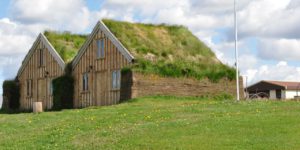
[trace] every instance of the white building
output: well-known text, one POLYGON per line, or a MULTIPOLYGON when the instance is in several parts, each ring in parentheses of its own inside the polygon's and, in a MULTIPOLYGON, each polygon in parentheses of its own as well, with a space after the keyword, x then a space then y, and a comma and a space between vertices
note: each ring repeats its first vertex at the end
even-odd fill
POLYGON ((250 98, 259 98, 278 99, 294 99, 300 96, 300 82, 292 82, 274 81, 261 81, 259 82, 254 84, 250 86, 245 89, 250 98))

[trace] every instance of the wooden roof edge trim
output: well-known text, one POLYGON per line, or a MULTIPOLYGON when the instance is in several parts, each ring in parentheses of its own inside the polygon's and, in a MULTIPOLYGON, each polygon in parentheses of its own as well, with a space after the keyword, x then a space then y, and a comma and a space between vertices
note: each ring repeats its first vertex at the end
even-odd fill
POLYGON ((77 54, 73 60, 72 64, 72 68, 74 69, 78 63, 81 57, 84 53, 88 46, 88 45, 92 40, 94 36, 98 30, 98 22, 97 24, 93 29, 91 35, 90 33, 87 39, 81 47, 77 54))
POLYGON ((30 57, 32 54, 35 48, 40 41, 40 36, 42 35, 38 35, 38 36, 34 42, 32 46, 29 50, 29 51, 24 58, 22 62, 21 66, 18 71, 17 76, 18 77, 19 77, 25 68, 25 67, 27 64, 30 58, 30 57))
POLYGON ((245 88, 248 89, 260 83, 264 83, 262 82, 266 83, 278 86, 285 88, 283 89, 288 89, 286 88, 288 87, 284 86, 270 82, 265 80, 260 80, 262 81, 259 81, 245 88))
POLYGON ((42 41, 43 41, 45 45, 48 50, 58 63, 61 68, 64 69, 65 65, 65 63, 61 57, 58 53, 53 46, 44 35, 45 34, 40 33, 42 41))
POLYGON ((248 89, 252 87, 261 82, 263 82, 263 80, 261 81, 259 81, 252 84, 245 88, 246 89, 248 89))
POLYGON ((80 59, 84 53, 87 49, 88 45, 92 42, 93 38, 100 28, 103 31, 117 48, 125 57, 129 62, 133 62, 131 61, 135 59, 134 58, 131 54, 122 44, 112 33, 102 21, 100 21, 102 20, 98 21, 92 32, 88 37, 88 38, 82 46, 78 52, 78 54, 76 55, 72 64, 73 68, 72 66, 73 70, 79 62, 80 59))

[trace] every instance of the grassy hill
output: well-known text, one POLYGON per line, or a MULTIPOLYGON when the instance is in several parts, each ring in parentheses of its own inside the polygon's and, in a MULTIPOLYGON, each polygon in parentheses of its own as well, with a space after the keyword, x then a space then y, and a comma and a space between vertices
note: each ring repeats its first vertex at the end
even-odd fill
POLYGON ((232 80, 235 78, 235 73, 234 69, 223 64, 219 61, 209 47, 208 47, 195 36, 184 26, 169 25, 163 24, 156 25, 152 24, 132 23, 104 19, 103 21, 105 24, 111 31, 121 42, 135 57, 137 62, 133 67, 134 70, 145 73, 153 73, 165 76, 180 77, 192 77, 199 79, 208 78, 213 81, 216 81, 222 78, 226 77, 232 80))
POLYGON ((132 100, 119 105, 72 110, 66 110, 59 112, 47 112, 39 114, 26 113, 22 114, 0 114, 0 149, 198 149, 300 149, 300 145, 299 141, 300 135, 300 117, 300 107, 299 102, 293 101, 251 101, 237 102, 229 100, 222 100, 222 97, 214 100, 197 98, 155 97, 149 97, 132 100))

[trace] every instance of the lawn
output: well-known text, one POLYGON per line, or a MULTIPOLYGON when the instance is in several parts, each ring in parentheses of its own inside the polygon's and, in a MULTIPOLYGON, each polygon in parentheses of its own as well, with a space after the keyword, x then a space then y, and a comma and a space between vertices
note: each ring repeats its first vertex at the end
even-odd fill
POLYGON ((39 114, 26 113, 18 114, 0 114, 0 149, 156 149, 255 149, 300 149, 300 102, 294 101, 249 101, 237 102, 230 100, 214 100, 202 98, 187 98, 165 97, 157 96, 135 99, 118 105, 102 107, 96 107, 83 109, 65 110, 58 112, 47 112, 39 114))

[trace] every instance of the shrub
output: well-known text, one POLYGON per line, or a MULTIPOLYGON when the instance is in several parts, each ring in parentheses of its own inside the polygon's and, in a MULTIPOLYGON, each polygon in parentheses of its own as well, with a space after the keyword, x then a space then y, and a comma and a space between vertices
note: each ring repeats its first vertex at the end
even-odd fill
POLYGON ((54 110, 69 109, 73 107, 73 103, 74 85, 74 80, 72 76, 70 75, 65 75, 55 79, 52 81, 53 85, 53 108, 54 110))
POLYGON ((234 98, 234 96, 230 94, 224 93, 222 93, 213 97, 214 100, 218 100, 222 101, 223 100, 233 100, 234 98))
POLYGON ((5 107, 2 109, 8 109, 15 110, 19 109, 20 103, 20 91, 18 82, 13 80, 7 80, 3 82, 3 96, 6 97, 2 100, 7 100, 7 102, 3 102, 3 104, 7 103, 5 107), (9 108, 4 108, 7 107, 9 108))
POLYGON ((125 67, 121 69, 122 75, 124 73, 125 74, 131 72, 131 68, 129 67, 125 67))

